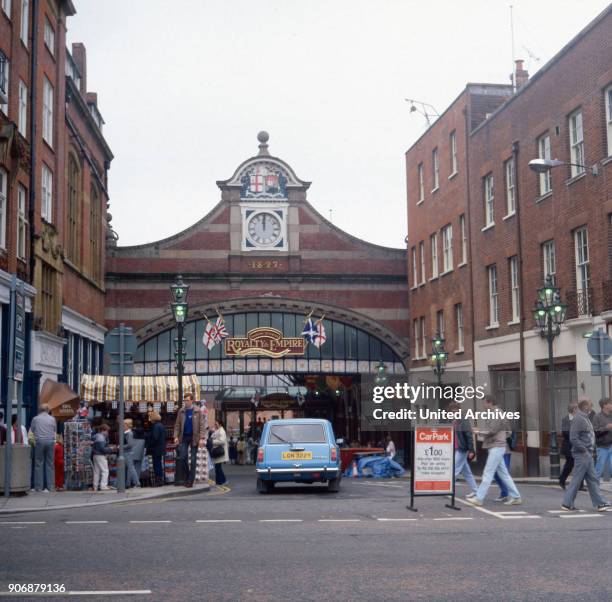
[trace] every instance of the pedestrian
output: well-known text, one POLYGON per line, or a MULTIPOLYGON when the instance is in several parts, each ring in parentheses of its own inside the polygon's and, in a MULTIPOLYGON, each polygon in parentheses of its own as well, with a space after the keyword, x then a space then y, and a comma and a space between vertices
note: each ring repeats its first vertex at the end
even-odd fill
MULTIPOLYGON (((454 434, 455 462, 455 479, 462 474, 471 492, 467 494, 466 498, 470 498, 476 496, 477 485, 469 464, 475 457, 474 439, 471 425, 469 421, 463 417, 453 421, 454 434)), ((447 409, 452 412, 461 411, 461 405, 456 402, 451 402, 447 409)))
POLYGON ((58 434, 56 437, 56 442, 54 448, 55 477, 55 486, 56 490, 64 490, 64 449, 62 436, 58 434))
POLYGON ((396 448, 394 443, 390 435, 388 437, 387 435, 385 442, 386 442, 385 455, 391 460, 393 460, 396 454, 396 448))
MULTIPOLYGON (((473 431, 484 436, 483 448, 488 450, 487 458, 480 485, 477 490, 475 496, 467 499, 474 505, 482 506, 487 493, 497 471, 499 473, 501 480, 507 487, 510 499, 504 502, 505 505, 517 505, 522 504, 521 496, 506 466, 503 458, 507 445, 507 433, 510 429, 507 421, 500 418, 493 418, 486 421, 483 429, 473 431)), ((495 399, 488 395, 484 400, 484 409, 493 412, 498 410, 495 399)))
POLYGON ((593 418, 593 425, 596 438, 597 458, 595 470, 598 479, 601 479, 606 466, 612 474, 612 399, 606 398, 599 401, 601 411, 593 418))
POLYGON ((561 452, 565 459, 564 466, 559 478, 559 484, 563 490, 565 490, 567 479, 572 471, 574 464, 574 459, 572 453, 572 448, 570 440, 570 430, 572 422, 578 409, 578 403, 575 400, 568 405, 568 411, 567 415, 563 417, 561 424, 562 438, 561 452))
POLYGON ((164 486, 164 470, 163 459, 165 455, 166 439, 166 432, 164 427, 161 422, 161 415, 156 411, 151 411, 149 418, 153 425, 150 437, 150 444, 149 451, 151 454, 153 462, 154 476, 153 487, 164 486))
POLYGON ((223 464, 229 461, 228 450, 228 442, 226 433, 223 424, 220 420, 216 420, 214 425, 215 429, 212 434, 212 446, 213 450, 211 454, 214 465, 215 473, 215 483, 218 485, 224 485, 227 481, 223 469, 223 464), (223 454, 215 457, 215 449, 220 447, 222 447, 223 454))
POLYGON ((126 474, 126 488, 136 487, 140 487, 140 479, 135 467, 134 459, 135 441, 133 429, 133 420, 128 418, 124 420, 124 450, 126 474))
MULTIPOLYGON (((506 447, 503 459, 507 470, 510 474, 510 469, 512 452, 516 447, 517 438, 516 431, 513 430, 506 433, 506 447)), ((508 501, 509 497, 507 488, 501 479, 498 472, 496 472, 494 478, 496 483, 500 489, 500 495, 493 501, 498 502, 504 502, 508 501)))
POLYGON ((54 449, 56 440, 57 428, 56 420, 50 414, 48 404, 44 404, 40 406, 39 414, 33 418, 31 425, 30 430, 33 435, 35 443, 34 456, 35 454, 35 489, 38 493, 43 490, 43 486, 46 480, 47 487, 44 491, 54 490, 55 485, 54 464, 54 449))
POLYGON ((237 443, 233 436, 231 436, 229 442, 229 449, 228 447, 230 464, 236 464, 237 460, 237 443))
POLYGON ((581 482, 585 478, 592 504, 601 512, 612 510, 612 505, 606 502, 601 495, 598 479, 595 470, 593 455, 595 451, 595 435, 592 423, 589 419, 589 415, 592 410, 592 402, 588 399, 582 399, 578 405, 578 410, 572 422, 570 430, 570 439, 574 461, 574 467, 572 479, 566 490, 561 509, 565 511, 575 511, 574 502, 581 482))
POLYGON ((12 444, 16 444, 15 443, 26 446, 29 446, 27 430, 23 424, 20 425, 19 430, 17 427, 17 415, 13 414, 11 421, 11 440, 12 444))
POLYGON ((92 456, 94 468, 93 471, 93 490, 108 491, 114 489, 108 485, 109 472, 107 455, 115 452, 115 447, 109 445, 109 440, 108 438, 110 429, 107 424, 102 424, 94 436, 92 448, 92 456))
POLYGON ((193 396, 190 392, 184 395, 184 403, 178 412, 174 428, 174 443, 179 446, 180 451, 178 461, 182 462, 184 470, 186 476, 185 487, 192 488, 195 480, 198 446, 204 443, 204 432, 201 417, 202 415, 200 411, 195 409, 193 405, 193 396), (190 453, 190 463, 189 460, 189 451, 190 453))
POLYGON ((245 462, 245 454, 246 446, 243 435, 241 435, 238 442, 236 447, 237 451, 237 461, 239 465, 243 465, 245 462))

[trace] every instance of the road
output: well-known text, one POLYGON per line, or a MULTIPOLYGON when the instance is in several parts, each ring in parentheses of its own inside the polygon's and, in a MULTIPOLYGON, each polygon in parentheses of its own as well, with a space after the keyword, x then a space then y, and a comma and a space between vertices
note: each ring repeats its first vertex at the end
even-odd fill
POLYGON ((612 582, 609 559, 612 552, 612 513, 593 513, 587 495, 580 493, 576 505, 584 511, 570 517, 558 513, 561 496, 559 488, 534 485, 522 486, 525 505, 508 507, 490 502, 482 509, 462 503, 460 512, 445 508, 446 498, 419 498, 417 514, 407 511, 408 487, 406 481, 344 480, 338 495, 313 487, 288 486, 265 495, 255 493, 252 469, 229 467, 231 486, 205 494, 171 499, 76 510, 21 514, 3 518, 0 524, 0 591, 6 594, 9 583, 61 583, 74 592, 133 592, 120 595, 75 595, 69 599, 104 600, 314 600, 442 600, 464 598, 472 600, 609 600, 612 582))

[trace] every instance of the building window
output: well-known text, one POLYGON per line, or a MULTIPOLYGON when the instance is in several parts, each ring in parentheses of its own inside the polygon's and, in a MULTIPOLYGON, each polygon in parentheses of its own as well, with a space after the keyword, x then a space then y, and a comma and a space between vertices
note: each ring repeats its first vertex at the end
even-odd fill
POLYGON ((80 170, 76 160, 71 153, 68 159, 68 246, 67 244, 68 257, 74 265, 78 265, 80 258, 80 185, 80 170))
POLYGON ((489 327, 497 327, 499 323, 498 292, 497 270, 495 265, 492 265, 487 268, 488 272, 489 294, 489 327))
POLYGON ((453 256, 452 241, 453 237, 452 230, 452 225, 449 224, 442 229, 443 253, 443 271, 446 272, 453 270, 453 256))
POLYGON ((510 275, 511 297, 512 321, 516 322, 520 320, 520 298, 519 275, 519 269, 518 256, 514 256, 509 259, 510 275))
POLYGON ((8 116, 9 86, 9 76, 10 70, 9 61, 2 51, 0 51, 0 109, 4 114, 8 116))
POLYGON ((45 263, 42 263, 41 284, 41 297, 42 301, 41 308, 41 314, 43 329, 49 332, 55 331, 54 299, 55 295, 55 273, 53 269, 45 263))
POLYGON ((424 199, 424 172, 423 165, 424 164, 420 163, 417 168, 418 172, 418 185, 419 189, 418 202, 422 202, 424 199))
POLYGON ((74 344, 75 342, 73 333, 68 333, 67 354, 67 383, 70 388, 74 390, 74 344))
POLYGON ((425 317, 421 317, 420 320, 420 336, 422 343, 421 356, 419 357, 423 358, 426 357, 426 332, 425 317))
POLYGON ((43 115, 42 136, 49 146, 53 147, 53 109, 54 91, 52 86, 48 79, 45 76, 43 80, 43 115))
POLYGON ((101 220, 100 205, 100 197, 95 186, 92 184, 90 199, 90 249, 92 269, 91 274, 92 278, 98 283, 101 278, 100 268, 101 264, 100 249, 101 246, 100 241, 101 220))
POLYGON ((514 158, 510 158, 505 164, 506 191, 507 213, 508 216, 514 214, 516 209, 516 201, 515 178, 515 169, 514 158))
POLYGON ((556 266, 555 247, 553 239, 542 243, 543 270, 544 280, 550 275, 554 284, 556 280, 556 266))
MULTIPOLYGON (((551 154, 550 137, 547 133, 537 139, 538 155, 539 159, 551 160, 551 154)), ((552 189, 551 170, 549 169, 539 175, 539 194, 542 196, 550 192, 552 189)))
POLYGON ((433 192, 439 188, 439 161, 438 150, 436 147, 432 152, 432 159, 433 177, 433 181, 434 185, 433 192))
POLYGON ((27 104, 28 90, 26 85, 20 80, 19 83, 19 99, 18 122, 18 131, 22 136, 27 137, 27 104))
POLYGON ((463 315, 462 304, 455 304, 455 312, 457 335, 457 347, 456 351, 460 352, 464 350, 464 332, 463 315))
POLYGON ((416 246, 413 246, 411 250, 412 268, 412 286, 415 287, 418 285, 417 264, 417 257, 416 246))
POLYGON ((456 133, 454 130, 450 135, 450 160, 451 176, 457 173, 457 152, 456 133))
POLYGON ((445 339, 445 329, 444 314, 443 310, 438 310, 436 314, 436 322, 437 334, 439 334, 441 338, 445 339))
POLYGON ((493 174, 488 174, 484 179, 485 208, 485 227, 494 225, 494 183, 493 174))
POLYGON ((607 133, 607 155, 612 157, 612 85, 609 85, 604 92, 605 96, 607 133))
POLYGON ((20 36, 23 43, 27 46, 28 44, 29 18, 29 0, 21 0, 21 21, 20 36))
POLYGON ((588 234, 587 227, 583 227, 576 230, 574 234, 575 244, 576 279, 578 294, 582 293, 587 297, 590 284, 590 267, 588 243, 588 234))
POLYGON ((11 0, 1 0, 0 5, 3 11, 10 20, 11 12, 11 0))
POLYGON ((55 55, 55 32, 48 18, 45 16, 44 34, 44 38, 45 44, 52 55, 55 55))
POLYGON ((572 113, 569 117, 570 156, 571 158, 571 176, 574 177, 582 174, 585 170, 584 165, 585 161, 584 148, 584 139, 582 117, 582 112, 579 110, 572 113))
POLYGON ((461 239, 461 264, 467 263, 467 238, 466 223, 465 214, 461 214, 459 218, 461 239))
POLYGON ((18 185, 18 211, 17 234, 17 258, 25 260, 26 256, 27 224, 28 226, 26 207, 26 190, 22 185, 18 185))
POLYGON ((431 277, 434 278, 438 276, 439 271, 438 260, 437 237, 437 233, 435 233, 430 236, 431 260, 431 277))
POLYGON ((53 187, 53 176, 51 170, 43 163, 42 170, 42 187, 41 210, 41 217, 49 223, 53 223, 53 205, 52 201, 53 187))
POLYGON ((414 318, 413 323, 413 328, 414 344, 415 344, 414 351, 414 356, 417 360, 420 356, 420 335, 419 320, 414 318))
POLYGON ((425 267, 425 250, 424 243, 422 240, 419 244, 420 260, 420 276, 421 276, 420 280, 421 284, 425 283, 426 276, 425 267))
POLYGON ((4 169, 0 168, 0 248, 6 249, 6 235, 7 213, 7 173, 4 169))

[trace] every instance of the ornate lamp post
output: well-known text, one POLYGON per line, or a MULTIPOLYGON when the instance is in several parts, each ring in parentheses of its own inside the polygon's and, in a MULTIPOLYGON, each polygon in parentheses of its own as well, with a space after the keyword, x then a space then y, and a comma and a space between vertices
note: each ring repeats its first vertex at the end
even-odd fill
MULTIPOLYGON (((183 402, 183 375, 185 355, 185 346, 186 340, 183 336, 184 330, 184 325, 187 315, 188 309, 187 298, 189 286, 184 283, 181 275, 177 275, 174 282, 170 287, 172 298, 171 306, 175 322, 177 326, 177 332, 178 336, 174 339, 175 351, 175 357, 178 385, 178 401, 180 407, 183 402)), ((176 462, 175 479, 175 484, 179 485, 183 483, 185 477, 182 462, 176 462)))
POLYGON ((554 285, 551 275, 547 275, 544 285, 538 289, 538 298, 533 313, 535 321, 540 331, 541 337, 547 340, 548 348, 548 374, 549 378, 548 387, 549 417, 550 442, 549 446, 550 468, 550 477, 557 480, 560 473, 560 464, 557 438, 554 396, 554 367, 553 344, 554 338, 559 335, 561 326, 565 320, 568 306, 562 302, 560 296, 560 289, 554 285))
POLYGON ((381 386, 386 384, 388 380, 387 373, 387 369, 383 361, 381 359, 378 365, 375 378, 375 384, 381 386))
POLYGON ((445 371, 445 368, 448 357, 448 353, 445 349, 445 341, 438 331, 432 341, 431 339, 432 351, 430 357, 430 362, 433 368, 434 373, 437 377, 438 385, 442 386, 442 376, 445 371))

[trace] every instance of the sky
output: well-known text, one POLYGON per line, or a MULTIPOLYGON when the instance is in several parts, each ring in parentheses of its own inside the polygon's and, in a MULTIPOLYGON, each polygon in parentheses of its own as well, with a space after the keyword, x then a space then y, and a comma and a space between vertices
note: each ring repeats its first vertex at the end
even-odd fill
MULTIPOLYGON (((425 117, 410 110, 406 97, 431 104, 440 114, 469 82, 509 83, 513 57, 509 2, 500 0, 233 0, 73 0, 78 13, 68 20, 68 43, 83 42, 87 49, 87 91, 97 92, 99 107, 105 121, 104 134, 115 156, 109 174, 110 210, 120 246, 151 242, 175 234, 202 218, 221 198, 215 181, 228 179, 243 160, 258 153, 257 132, 268 130, 270 153, 290 163, 300 179, 312 182, 307 199, 316 209, 348 233, 371 242, 393 247, 403 247, 407 229, 404 153, 426 129, 425 117)), ((608 4, 605 0, 513 0, 515 58, 525 59, 530 74, 542 66, 608 4)))

